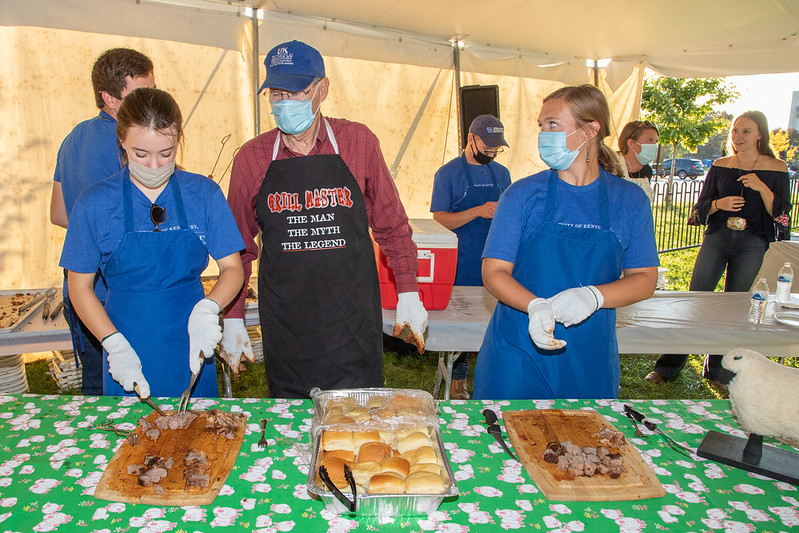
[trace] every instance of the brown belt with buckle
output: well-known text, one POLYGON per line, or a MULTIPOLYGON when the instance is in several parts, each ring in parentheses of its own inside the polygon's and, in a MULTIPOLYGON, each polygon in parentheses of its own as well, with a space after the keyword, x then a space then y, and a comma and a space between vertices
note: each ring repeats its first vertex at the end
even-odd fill
POLYGON ((726 223, 728 228, 734 231, 742 231, 746 229, 747 225, 747 219, 740 217, 728 217, 726 223))

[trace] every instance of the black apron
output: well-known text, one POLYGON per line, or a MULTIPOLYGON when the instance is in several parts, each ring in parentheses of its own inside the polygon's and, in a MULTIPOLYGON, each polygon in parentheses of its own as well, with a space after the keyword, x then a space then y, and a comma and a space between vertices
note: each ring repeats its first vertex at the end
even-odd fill
POLYGON ((332 389, 382 386, 382 320, 378 277, 364 199, 358 184, 338 152, 336 141, 328 122, 322 119, 336 154, 312 155, 275 161, 281 140, 279 132, 273 148, 272 159, 256 198, 256 215, 263 236, 258 277, 258 300, 267 378, 271 397, 307 398, 311 388, 332 389))

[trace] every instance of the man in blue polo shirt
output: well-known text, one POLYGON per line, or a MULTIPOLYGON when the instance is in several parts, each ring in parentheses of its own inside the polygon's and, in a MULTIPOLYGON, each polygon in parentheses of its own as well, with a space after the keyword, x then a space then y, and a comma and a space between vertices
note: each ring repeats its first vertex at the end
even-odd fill
MULTIPOLYGON (((458 252, 455 285, 479 286, 483 284, 481 275, 482 253, 498 199, 511 182, 509 170, 493 160, 507 145, 504 136, 504 128, 500 120, 491 115, 480 115, 473 120, 470 126, 466 147, 460 156, 442 166, 435 174, 430 211, 434 214, 433 218, 458 236, 458 252)), ((454 399, 469 399, 467 388, 468 362, 467 353, 459 356, 453 367, 450 397, 454 399)))
MULTIPOLYGON (((72 207, 80 194, 91 186, 118 171, 122 166, 116 131, 116 114, 124 96, 138 87, 155 87, 152 61, 140 52, 125 48, 116 48, 105 51, 95 62, 91 74, 95 102, 100 111, 98 115, 75 126, 62 143, 57 155, 50 209, 50 219, 53 224, 66 228, 72 207)), ((80 357, 82 368, 82 393, 88 395, 102 395, 102 346, 71 310, 65 279, 64 286, 64 312, 69 324, 75 351, 80 357)), ((95 291, 101 302, 105 301, 106 285, 99 273, 95 281, 95 291)))

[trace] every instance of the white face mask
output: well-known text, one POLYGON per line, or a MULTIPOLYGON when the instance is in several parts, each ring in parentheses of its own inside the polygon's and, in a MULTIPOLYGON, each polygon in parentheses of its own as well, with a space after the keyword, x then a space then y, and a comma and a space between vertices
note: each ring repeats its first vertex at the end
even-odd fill
POLYGON ((131 176, 146 187, 153 189, 157 188, 167 182, 174 172, 175 168, 175 164, 174 160, 158 168, 154 169, 148 167, 131 160, 129 160, 128 164, 131 176))
POLYGON ((632 140, 641 147, 641 151, 638 153, 634 153, 637 160, 641 165, 647 165, 652 162, 656 158, 658 144, 643 144, 636 142, 638 141, 632 140))

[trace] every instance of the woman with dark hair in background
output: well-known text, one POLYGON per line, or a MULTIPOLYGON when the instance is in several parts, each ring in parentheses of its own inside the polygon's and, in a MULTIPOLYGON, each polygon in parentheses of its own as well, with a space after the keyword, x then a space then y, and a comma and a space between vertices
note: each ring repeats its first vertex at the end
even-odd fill
POLYGON ((624 172, 620 159, 603 141, 609 134, 610 112, 603 93, 591 85, 560 88, 545 99, 538 120, 541 130, 538 141, 540 156, 550 169, 513 183, 500 198, 483 253, 482 273, 485 287, 499 299, 476 362, 475 399, 500 398, 617 398, 620 379, 619 355, 615 332, 616 308, 648 298, 655 290, 658 261, 650 204, 641 188, 619 177, 624 172))
POLYGON ((60 265, 68 271, 69 295, 77 314, 102 343, 106 355, 103 362, 103 395, 121 395, 132 392, 137 384, 142 398, 150 396, 179 396, 188 387, 191 374, 200 374, 195 387, 195 396, 219 396, 213 353, 222 335, 219 313, 239 292, 243 284, 243 269, 239 254, 244 245, 220 186, 206 177, 175 168, 176 153, 182 136, 182 116, 176 101, 166 92, 151 88, 138 88, 125 97, 117 114, 117 135, 128 159, 124 168, 82 193, 71 214, 60 265), (200 276, 208 264, 209 253, 217 262, 220 273, 216 284, 205 299, 200 276), (92 286, 98 268, 109 285, 105 306, 97 299, 92 286))
MULTIPOLYGON (((776 237, 774 219, 783 214, 789 213, 791 208, 788 175, 786 162, 776 158, 770 145, 767 119, 761 111, 747 111, 734 120, 728 140, 728 152, 733 154, 716 160, 707 175, 694 211, 697 219, 707 224, 702 243, 695 262, 689 291, 713 291, 726 270, 724 292, 745 292, 749 291, 759 271, 770 242, 774 242, 776 237)), ((687 354, 663 354, 658 360, 654 370, 644 378, 651 382, 671 381, 676 378, 687 360, 687 354)), ((703 377, 713 382, 717 381, 722 355, 710 355, 704 360, 703 377)))
POLYGON ((619 135, 618 146, 627 170, 627 178, 641 186, 650 198, 650 202, 654 202, 654 191, 650 183, 653 173, 650 163, 654 160, 657 154, 659 130, 653 122, 636 120, 626 124, 619 135))

